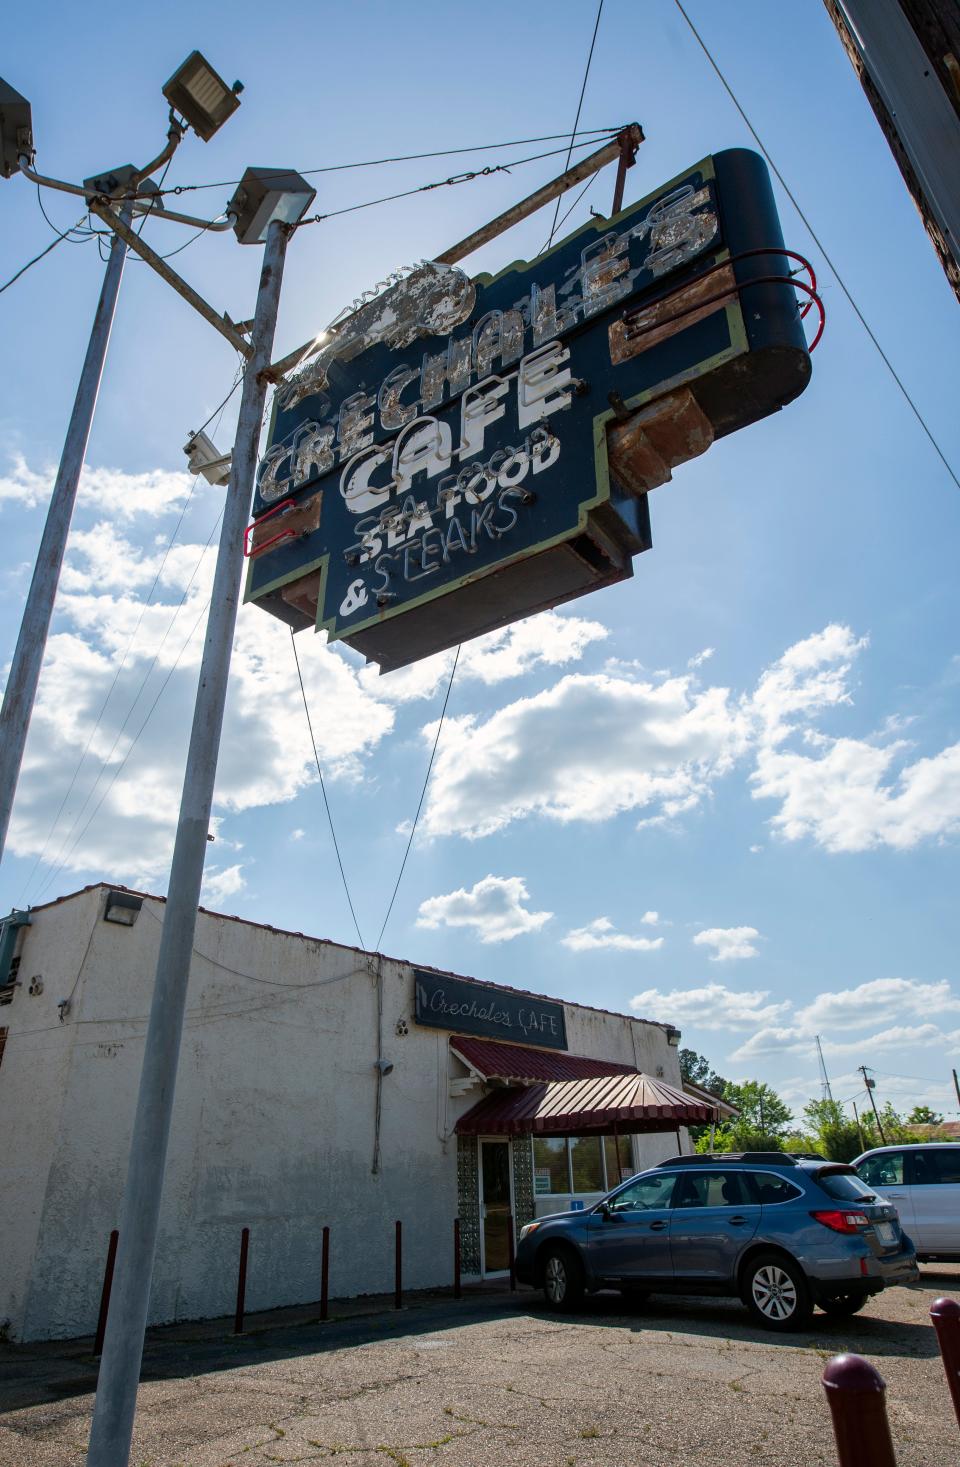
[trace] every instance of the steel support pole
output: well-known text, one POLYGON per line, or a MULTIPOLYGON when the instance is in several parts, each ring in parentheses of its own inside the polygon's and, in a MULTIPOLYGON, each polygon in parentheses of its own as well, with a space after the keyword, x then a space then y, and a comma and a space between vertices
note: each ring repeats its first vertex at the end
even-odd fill
MULTIPOLYGON (((82 467, 91 428, 127 250, 121 238, 114 235, 51 499, 0 711, 0 860, 3 852, 33 709, 82 467)), ((132 217, 132 204, 125 204, 121 217, 126 225, 132 217)))
POLYGON ((254 352, 246 367, 201 667, 162 931, 121 1217, 116 1279, 100 1369, 86 1467, 126 1467, 131 1444, 186 997, 241 581, 244 532, 249 516, 267 382, 263 372, 270 363, 288 232, 288 227, 275 221, 268 229, 252 336, 254 352))

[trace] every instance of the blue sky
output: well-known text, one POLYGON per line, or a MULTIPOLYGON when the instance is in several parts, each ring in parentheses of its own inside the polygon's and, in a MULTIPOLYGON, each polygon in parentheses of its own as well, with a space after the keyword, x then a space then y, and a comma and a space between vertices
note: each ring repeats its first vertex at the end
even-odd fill
MULTIPOLYGON (((777 189, 786 244, 812 257, 829 317, 808 391, 782 413, 718 443, 651 496, 654 545, 629 582, 463 650, 415 847, 382 945, 387 953, 676 1023, 725 1075, 770 1079, 796 1106, 818 1091, 813 1034, 820 1033, 839 1097, 858 1090, 857 1064, 875 1067, 880 1097, 955 1111, 949 1069, 960 1061, 957 900, 960 492, 950 480, 789 202, 777 189)), ((164 889, 192 702, 220 492, 187 477, 180 445, 226 394, 237 367, 230 349, 142 264, 128 264, 0 891, 0 906, 34 904, 101 877, 164 889)), ((149 26, 130 7, 33 5, 7 41, 4 76, 32 100, 39 169, 74 180, 155 153, 166 131, 160 84, 195 45, 228 77, 246 82, 241 110, 207 146, 188 136, 167 183, 233 181, 248 163, 301 168, 558 133, 571 127, 596 8, 592 3, 492 3, 483 7, 287 4, 281 23, 256 6, 170 5, 149 26)), ((960 466, 955 299, 822 6, 698 0, 689 11, 952 464, 960 466)), ((214 908, 341 941, 353 937, 309 746, 287 634, 251 607, 241 614, 204 899, 214 908)), ((344 861, 365 941, 376 939, 398 871, 445 689, 449 657, 380 678, 355 655, 304 634, 297 641, 344 861)), ((96 244, 63 244, 0 298, 9 369, 0 410, 0 517, 4 538, 0 661, 9 659, 99 284, 96 244)), ((640 120, 648 137, 627 180, 629 203, 710 152, 752 141, 671 0, 606 0, 582 115, 586 127, 640 120)), ((291 349, 389 271, 434 254, 560 170, 561 156, 301 230, 289 251, 277 349, 291 349)), ((327 211, 541 149, 519 149, 319 176, 317 209, 327 211)), ((201 238, 174 261, 212 302, 238 319, 251 313, 260 254, 223 235, 201 238)), ((1 185, 0 279, 52 239, 31 186, 17 178, 1 185)), ((549 232, 549 210, 468 261, 477 272, 537 253, 549 232)), ((566 225, 608 206, 614 179, 608 169, 566 225)), ((44 205, 60 229, 80 216, 76 202, 48 194, 44 205)), ((228 187, 181 196, 187 210, 222 209, 228 187)), ((165 251, 189 236, 155 221, 147 235, 165 251)), ((216 426, 219 445, 231 442, 236 398, 216 426)))

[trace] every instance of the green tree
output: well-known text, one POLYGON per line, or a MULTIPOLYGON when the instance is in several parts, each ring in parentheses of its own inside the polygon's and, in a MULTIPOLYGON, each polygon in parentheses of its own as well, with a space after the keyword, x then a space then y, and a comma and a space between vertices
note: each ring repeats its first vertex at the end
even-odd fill
POLYGON ((789 1108, 768 1084, 757 1081, 747 1081, 740 1084, 728 1084, 723 1098, 739 1112, 727 1125, 736 1150, 782 1150, 783 1139, 791 1125, 793 1117, 789 1108))
POLYGON ((862 1117, 860 1130, 853 1117, 848 1115, 837 1101, 825 1099, 809 1101, 803 1112, 813 1143, 813 1148, 830 1160, 841 1162, 849 1162, 859 1155, 862 1151, 878 1143, 879 1138, 872 1122, 862 1117), (861 1143, 861 1129, 864 1138, 861 1143))
POLYGON ((927 1106, 918 1105, 913 1108, 906 1119, 907 1125, 929 1125, 938 1126, 943 1123, 943 1115, 935 1112, 927 1106))
POLYGON ((714 1071, 709 1061, 691 1048, 681 1048, 678 1055, 682 1080, 696 1085, 711 1092, 719 1097, 724 1098, 728 1082, 714 1071))

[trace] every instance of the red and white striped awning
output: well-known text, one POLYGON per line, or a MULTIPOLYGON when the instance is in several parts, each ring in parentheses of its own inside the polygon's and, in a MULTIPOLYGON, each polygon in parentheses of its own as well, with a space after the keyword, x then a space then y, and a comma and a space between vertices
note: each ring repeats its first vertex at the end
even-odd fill
POLYGON ((642 1072, 633 1072, 566 1080, 555 1080, 498 1090, 482 1099, 461 1117, 455 1128, 460 1135, 530 1134, 556 1136, 672 1131, 680 1126, 707 1124, 716 1117, 715 1107, 642 1072))
POLYGON ((637 1073, 635 1066, 544 1049, 518 1045, 490 1039, 452 1035, 449 1042, 451 1051, 482 1079, 519 1083, 535 1081, 562 1081, 604 1076, 637 1073))

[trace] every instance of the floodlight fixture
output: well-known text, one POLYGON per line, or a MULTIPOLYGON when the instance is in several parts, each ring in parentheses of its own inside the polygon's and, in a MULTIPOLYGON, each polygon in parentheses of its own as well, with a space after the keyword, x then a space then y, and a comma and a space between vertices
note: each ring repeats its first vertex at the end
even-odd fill
POLYGON ((199 52, 194 50, 164 85, 162 93, 173 109, 181 114, 202 140, 208 141, 240 105, 238 93, 242 90, 242 84, 236 81, 231 89, 199 52))
POLYGON ((227 213, 235 216, 234 229, 240 244, 259 244, 265 241, 269 224, 276 220, 289 224, 297 223, 304 215, 316 196, 316 190, 300 175, 290 170, 250 167, 245 172, 237 189, 227 206, 227 213))
POLYGON ((229 480, 232 462, 232 453, 220 454, 215 445, 203 430, 196 433, 191 432, 187 442, 184 446, 184 451, 188 456, 188 465, 190 473, 202 475, 213 486, 226 484, 229 480))
POLYGON ((19 160, 21 156, 33 157, 32 120, 30 103, 10 85, 0 79, 0 175, 8 178, 19 172, 19 160))

